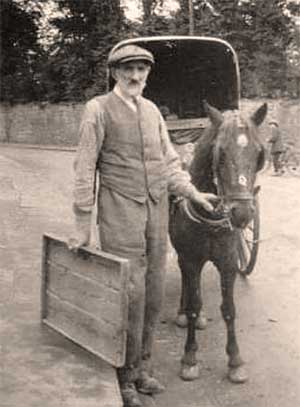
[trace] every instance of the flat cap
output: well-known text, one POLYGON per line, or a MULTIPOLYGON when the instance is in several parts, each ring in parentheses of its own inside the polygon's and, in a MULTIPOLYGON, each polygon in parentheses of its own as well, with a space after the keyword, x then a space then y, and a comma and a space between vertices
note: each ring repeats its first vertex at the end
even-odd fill
POLYGON ((137 60, 150 62, 149 63, 154 65, 154 58, 151 52, 141 47, 134 45, 126 45, 116 49, 112 49, 108 57, 108 65, 110 66, 131 61, 137 61, 137 60))

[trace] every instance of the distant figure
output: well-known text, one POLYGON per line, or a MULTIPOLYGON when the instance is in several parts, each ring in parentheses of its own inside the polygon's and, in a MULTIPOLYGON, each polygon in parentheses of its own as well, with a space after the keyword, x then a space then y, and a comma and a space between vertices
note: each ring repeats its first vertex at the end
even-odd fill
POLYGON ((281 155, 284 151, 284 147, 282 139, 281 133, 278 122, 275 120, 271 120, 269 123, 271 131, 271 136, 268 140, 269 143, 271 143, 271 153, 273 164, 274 170, 274 174, 275 176, 279 176, 282 174, 280 161, 281 155))

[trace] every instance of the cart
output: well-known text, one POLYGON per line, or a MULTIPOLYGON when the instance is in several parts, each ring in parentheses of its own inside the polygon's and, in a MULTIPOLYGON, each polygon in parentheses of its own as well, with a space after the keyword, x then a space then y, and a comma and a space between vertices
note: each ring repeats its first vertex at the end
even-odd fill
MULTIPOLYGON (((122 41, 116 45, 114 49, 130 44, 138 45, 152 52, 155 58, 155 67, 150 73, 144 95, 157 105, 166 121, 171 140, 184 162, 188 151, 192 151, 191 147, 201 136, 209 121, 204 110, 202 101, 208 98, 210 103, 221 111, 239 109, 240 95, 240 78, 238 60, 236 53, 228 42, 217 38, 197 36, 160 36, 156 37, 142 37, 122 41)), ((257 259, 259 239, 259 206, 256 198, 255 215, 251 223, 240 233, 239 270, 242 275, 249 275, 253 270, 257 259)), ((112 89, 114 85, 114 79, 109 74, 108 79, 108 90, 112 89)))

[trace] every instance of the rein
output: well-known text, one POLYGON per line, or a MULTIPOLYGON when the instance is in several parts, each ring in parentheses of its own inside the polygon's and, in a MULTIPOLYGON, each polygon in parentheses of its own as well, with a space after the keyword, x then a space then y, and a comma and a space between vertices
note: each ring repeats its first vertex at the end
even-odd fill
POLYGON ((182 202, 182 205, 183 209, 189 218, 191 220, 196 223, 201 224, 205 224, 214 228, 220 229, 226 229, 231 231, 233 230, 233 226, 231 222, 229 214, 224 211, 221 219, 216 220, 207 218, 201 215, 197 212, 195 210, 192 206, 190 201, 187 199, 183 198, 181 202, 182 202))

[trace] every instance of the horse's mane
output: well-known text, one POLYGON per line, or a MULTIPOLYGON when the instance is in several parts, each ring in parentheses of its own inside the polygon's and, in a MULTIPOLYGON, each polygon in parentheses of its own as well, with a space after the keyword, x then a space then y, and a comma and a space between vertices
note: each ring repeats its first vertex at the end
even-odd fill
POLYGON ((213 125, 209 125, 204 131, 203 135, 199 139, 196 144, 194 152, 194 156, 189 170, 191 177, 192 183, 199 189, 205 192, 209 191, 212 192, 214 188, 213 187, 212 176, 213 178, 212 167, 212 154, 214 142, 216 135, 218 129, 213 125))

